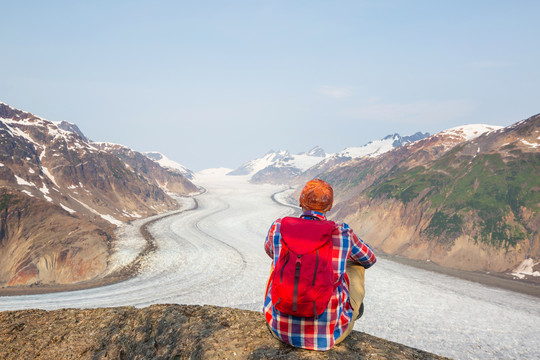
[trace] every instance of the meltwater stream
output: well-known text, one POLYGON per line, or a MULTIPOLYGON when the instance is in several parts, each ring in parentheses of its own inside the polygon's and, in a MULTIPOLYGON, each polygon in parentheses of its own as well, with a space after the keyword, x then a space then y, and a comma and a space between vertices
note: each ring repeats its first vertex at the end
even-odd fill
MULTIPOLYGON (((44 309, 105 307, 131 305, 142 307, 158 303, 207 304, 233 307, 260 311, 271 259, 264 253, 263 242, 271 222, 294 211, 273 201, 271 195, 283 189, 278 186, 249 184, 245 178, 210 174, 197 179, 208 191, 196 198, 198 205, 197 209, 180 213, 155 222, 150 229, 160 248, 145 261, 141 274, 124 282, 97 288, 70 292, 22 296, 0 297, 0 311, 34 308, 44 309)), ((540 359, 540 299, 423 270, 379 258, 377 264, 366 272, 365 314, 354 329, 390 340, 456 359, 540 359)), ((114 258, 119 265, 130 261, 145 244, 137 230, 143 220, 122 229, 117 253, 114 258)), ((186 208, 193 207, 194 199, 182 199, 186 208)))

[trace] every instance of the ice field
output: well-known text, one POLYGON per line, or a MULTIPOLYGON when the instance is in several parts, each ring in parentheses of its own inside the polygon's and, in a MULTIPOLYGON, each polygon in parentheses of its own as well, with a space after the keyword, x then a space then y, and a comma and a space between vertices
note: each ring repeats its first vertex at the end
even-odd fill
MULTIPOLYGON (((149 227, 160 248, 146 260, 140 275, 124 282, 98 288, 60 293, 6 297, 0 297, 0 311, 34 308, 46 309, 104 307, 130 305, 142 307, 157 303, 209 304, 261 311, 265 285, 271 261, 263 250, 263 241, 270 225, 274 219, 293 213, 294 209, 280 205, 272 199, 272 195, 285 189, 278 186, 249 184, 244 177, 224 176, 218 172, 199 173, 196 182, 206 188, 207 192, 194 198, 181 198, 185 211, 158 221, 149 227)), ((365 314, 357 323, 355 329, 380 337, 456 359, 540 359, 540 299, 463 280, 380 259, 377 264, 366 272, 365 314)), ((120 239, 113 260, 116 267, 129 263, 145 244, 137 229, 146 219, 119 228, 120 239)))

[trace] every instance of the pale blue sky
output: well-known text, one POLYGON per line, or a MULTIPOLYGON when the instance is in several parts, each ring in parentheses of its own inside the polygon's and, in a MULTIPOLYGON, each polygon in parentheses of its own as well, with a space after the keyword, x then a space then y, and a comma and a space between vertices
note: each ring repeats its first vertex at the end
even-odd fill
POLYGON ((194 170, 222 166, 233 168, 272 149, 286 149, 296 153, 318 145, 331 153, 397 132, 406 136, 418 131, 436 132, 467 123, 484 123, 505 126, 540 112, 540 1, 416 1, 412 0, 346 1, 311 1, 0 1, 1 66, 0 101, 55 121, 66 120, 77 124, 91 140, 121 143, 139 151, 159 151, 194 170))

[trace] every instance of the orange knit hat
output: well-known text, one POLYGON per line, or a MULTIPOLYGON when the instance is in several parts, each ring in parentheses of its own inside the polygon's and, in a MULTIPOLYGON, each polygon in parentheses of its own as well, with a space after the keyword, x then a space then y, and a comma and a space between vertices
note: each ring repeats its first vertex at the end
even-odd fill
POLYGON ((333 190, 331 186, 326 182, 320 179, 313 179, 306 183, 301 193, 299 202, 301 207, 305 209, 317 211, 322 212, 326 212, 332 209, 333 201, 333 190))

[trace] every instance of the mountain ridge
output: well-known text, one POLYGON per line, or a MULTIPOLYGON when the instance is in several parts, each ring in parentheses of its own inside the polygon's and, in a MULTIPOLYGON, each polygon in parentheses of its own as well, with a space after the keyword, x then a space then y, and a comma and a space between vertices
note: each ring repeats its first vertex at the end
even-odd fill
POLYGON ((196 191, 197 187, 182 175, 162 168, 158 164, 141 154, 125 147, 117 153, 100 148, 100 144, 89 141, 75 124, 64 122, 53 122, 3 103, 0 106, 0 188, 3 193, 0 241, 0 286, 25 285, 40 283, 64 283, 90 279, 104 269, 114 236, 113 228, 123 222, 178 208, 178 203, 165 192, 169 191, 184 195, 196 191), (63 224, 71 228, 72 233, 60 231, 58 237, 53 236, 63 224), (42 215, 47 213, 54 214, 55 223, 42 215), (91 256, 85 249, 95 249, 95 256, 91 256), (77 276, 73 277, 65 270, 71 268, 77 276), (35 214, 34 208, 42 209, 43 214, 35 214), (69 262, 64 261, 66 255, 74 257, 69 262), (94 269, 86 271, 76 270, 79 263, 82 269, 94 269), (43 243, 42 239, 47 239, 49 243, 43 243), (94 234, 93 240, 87 235, 94 234))
POLYGON ((322 172, 328 168, 351 159, 368 156, 369 157, 376 157, 394 148, 429 136, 429 133, 418 132, 412 135, 403 137, 396 133, 387 136, 379 140, 371 141, 360 147, 348 147, 339 152, 331 154, 326 153, 321 147, 316 146, 307 152, 303 152, 298 154, 292 154, 286 150, 281 150, 277 151, 271 150, 262 157, 252 160, 246 162, 236 169, 230 172, 229 175, 244 175, 250 177, 250 181, 254 183, 264 183, 285 184, 291 181, 303 181, 304 178, 311 178, 322 172))
POLYGON ((502 272, 512 271, 529 256, 535 259, 540 258, 540 240, 537 230, 540 223, 538 208, 540 204, 539 191, 540 155, 537 150, 540 131, 540 116, 536 115, 505 128, 482 125, 483 131, 471 131, 475 126, 460 127, 441 132, 418 142, 401 147, 379 157, 376 163, 367 159, 352 161, 323 174, 323 178, 336 184, 339 193, 346 193, 336 206, 335 216, 344 218, 372 245, 388 254, 397 254, 416 259, 434 261, 440 265, 468 270, 502 272))

